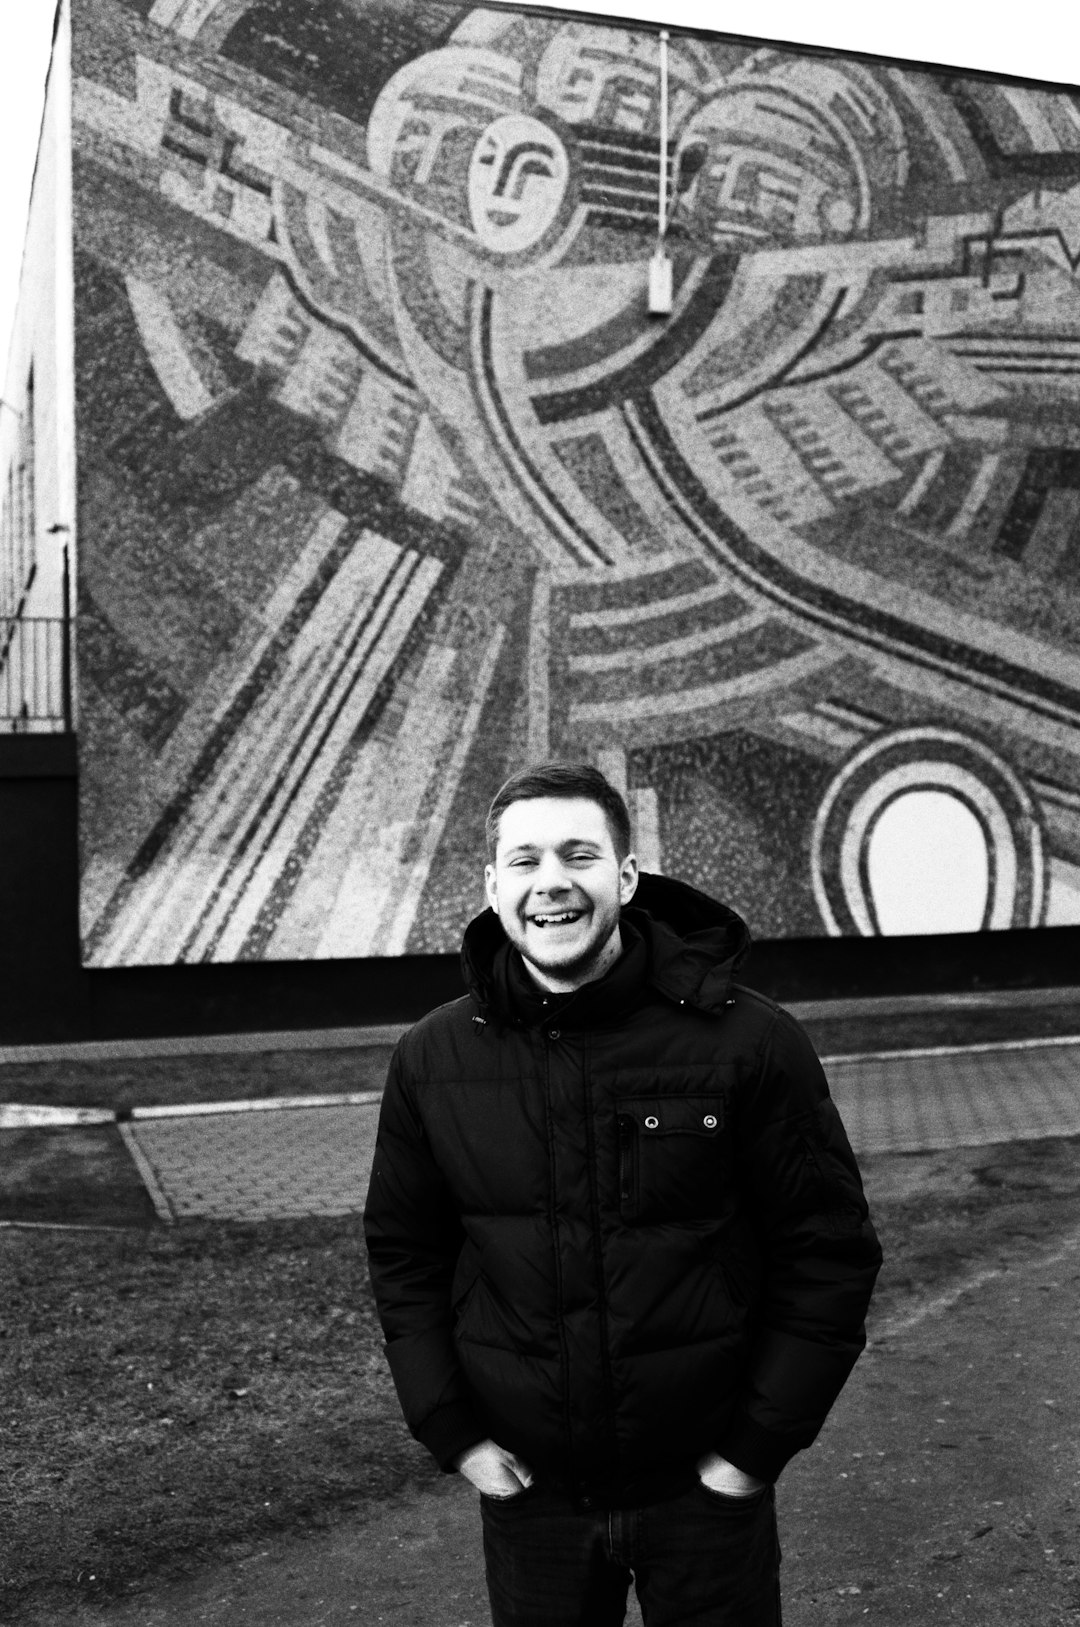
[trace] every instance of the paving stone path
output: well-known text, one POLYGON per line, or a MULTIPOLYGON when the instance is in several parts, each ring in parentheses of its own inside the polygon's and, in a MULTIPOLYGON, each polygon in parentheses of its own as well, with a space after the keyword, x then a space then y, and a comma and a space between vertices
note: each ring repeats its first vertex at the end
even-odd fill
MULTIPOLYGON (((198 1218, 254 1220, 353 1213, 361 1209, 369 1177, 378 1110, 377 1094, 361 1100, 324 1105, 222 1104, 220 1110, 138 1112, 121 1129, 162 1218, 169 1221, 198 1218)), ((832 1090, 857 1153, 909 1152, 1080 1134, 1080 1039, 830 1059, 827 1065, 832 1090)))
POLYGON ((349 1214, 362 1208, 370 1173, 378 1111, 377 1105, 323 1106, 252 1112, 225 1111, 194 1116, 163 1116, 133 1120, 119 1126, 162 1219, 171 1221, 189 1218, 261 1220, 349 1214))

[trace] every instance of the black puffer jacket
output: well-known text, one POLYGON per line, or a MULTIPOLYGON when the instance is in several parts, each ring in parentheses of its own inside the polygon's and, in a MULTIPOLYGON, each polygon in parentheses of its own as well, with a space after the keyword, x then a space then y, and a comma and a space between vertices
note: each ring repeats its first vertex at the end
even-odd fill
POLYGON ((773 1480, 792 1454, 812 1442, 864 1344, 863 1319, 881 1258, 848 1142, 811 1045, 795 1021, 763 996, 731 982, 749 935, 735 914, 684 884, 646 876, 623 920, 625 953, 604 979, 544 1002, 490 911, 471 922, 462 953, 470 995, 431 1013, 408 1032, 395 1053, 384 1099, 365 1219, 371 1271, 391 1368, 407 1423, 443 1465, 487 1435, 520 1454, 538 1475, 611 1504, 653 1500, 681 1489, 699 1456, 714 1448, 748 1473, 773 1480))

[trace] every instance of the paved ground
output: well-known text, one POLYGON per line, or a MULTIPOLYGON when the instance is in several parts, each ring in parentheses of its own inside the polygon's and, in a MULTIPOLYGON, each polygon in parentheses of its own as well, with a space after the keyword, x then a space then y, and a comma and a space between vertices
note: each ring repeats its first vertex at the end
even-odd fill
POLYGON ((257 1220, 351 1213, 362 1204, 369 1179, 378 1109, 377 1099, 372 1103, 219 1112, 185 1116, 161 1113, 151 1118, 135 1118, 119 1126, 161 1218, 170 1221, 188 1218, 257 1220))
POLYGON ((910 1152, 1080 1133, 1080 1039, 925 1051, 911 1051, 864 1058, 833 1058, 827 1064, 831 1090, 857 1153, 910 1152))
MULTIPOLYGON (((193 1115, 159 1109, 134 1115, 121 1129, 161 1217, 171 1221, 192 1217, 255 1219, 350 1213, 361 1206, 368 1179, 378 1110, 376 1094, 362 1100, 311 1107, 227 1103, 218 1113, 203 1107, 193 1115)), ((956 1051, 910 1052, 866 1058, 833 1059, 828 1065, 831 1087, 857 1153, 906 1152, 1080 1133, 1080 1040, 1039 1042, 956 1051)))

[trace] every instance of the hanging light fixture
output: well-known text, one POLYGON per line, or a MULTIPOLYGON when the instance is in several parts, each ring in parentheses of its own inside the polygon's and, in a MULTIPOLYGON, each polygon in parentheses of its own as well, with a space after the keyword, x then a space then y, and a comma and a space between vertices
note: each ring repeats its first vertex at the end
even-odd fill
POLYGON ((673 266, 666 250, 666 237, 668 218, 668 47, 669 33, 665 28, 659 32, 660 95, 660 126, 658 200, 658 232, 656 248, 649 262, 648 307, 650 315, 665 316, 671 313, 673 298, 673 266))

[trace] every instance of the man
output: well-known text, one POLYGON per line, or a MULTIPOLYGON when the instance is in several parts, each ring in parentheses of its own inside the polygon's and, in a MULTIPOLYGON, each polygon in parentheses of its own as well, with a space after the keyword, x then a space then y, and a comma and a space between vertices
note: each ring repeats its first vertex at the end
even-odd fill
POLYGON ((494 1627, 613 1627, 623 1619, 632 1574, 647 1627, 780 1627, 774 1483, 789 1457, 812 1442, 864 1344, 863 1319, 881 1258, 852 1154, 809 1039, 776 1004, 732 980, 749 938, 737 915, 686 884, 638 874, 624 799, 588 765, 546 764, 514 775, 495 796, 488 818, 487 911, 467 927, 462 956, 468 995, 429 1014, 399 1044, 386 1086, 365 1220, 372 1276, 394 1379, 409 1427, 446 1470, 458 1469, 479 1491, 494 1627))

